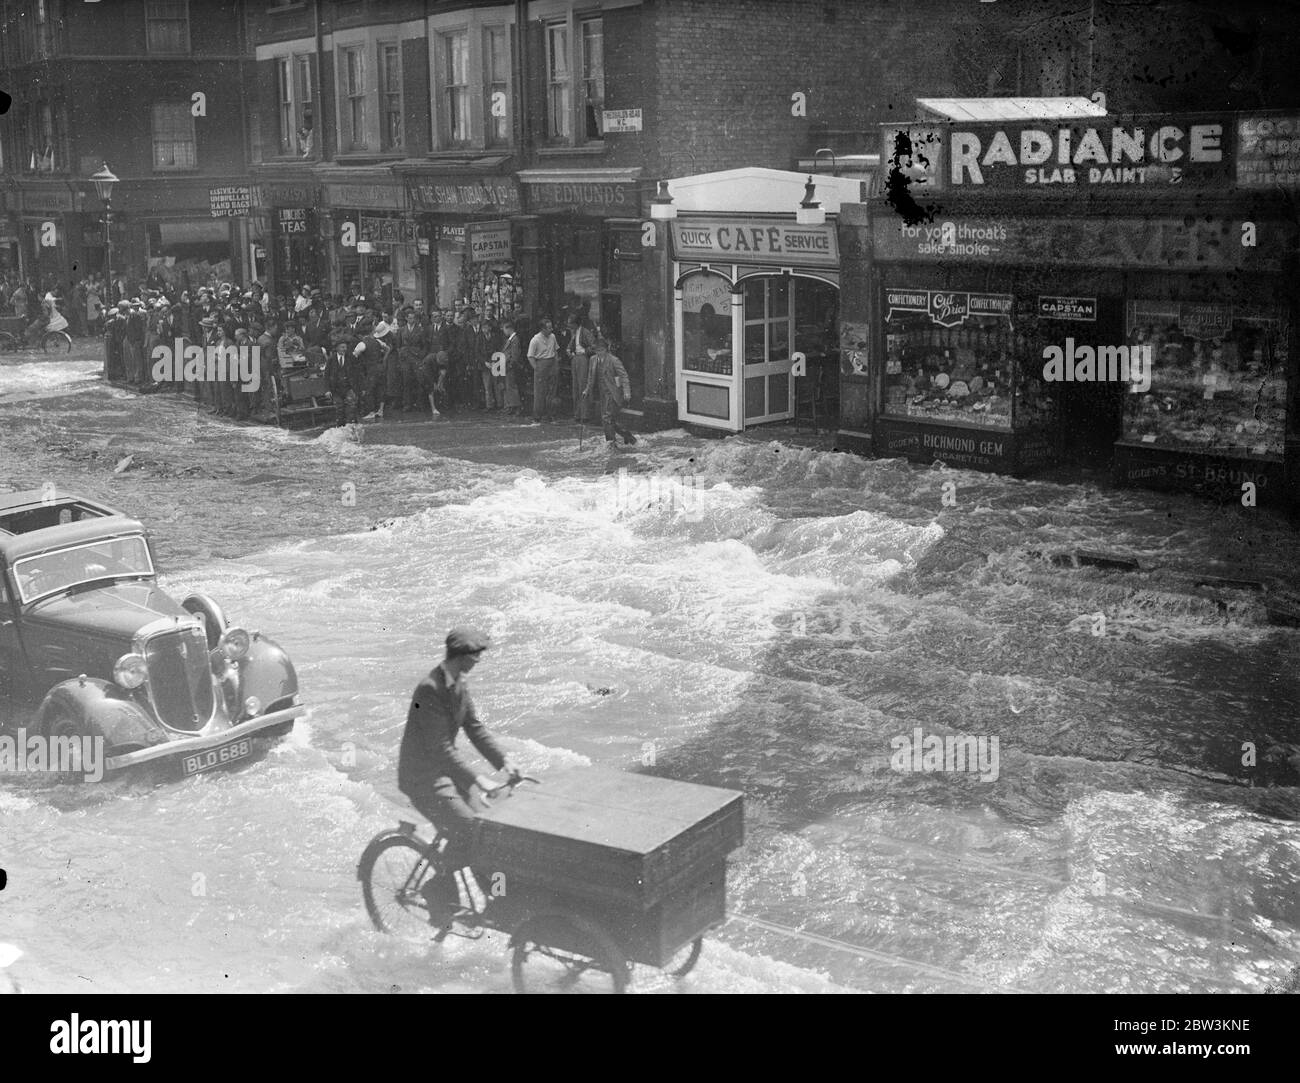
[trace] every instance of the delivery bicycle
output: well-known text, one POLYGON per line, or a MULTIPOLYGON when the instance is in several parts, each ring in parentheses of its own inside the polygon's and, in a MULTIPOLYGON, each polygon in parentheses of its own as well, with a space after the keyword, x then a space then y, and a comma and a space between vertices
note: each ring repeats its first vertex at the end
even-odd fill
MULTIPOLYGON (((522 791, 531 801, 509 801, 520 784, 540 781, 523 775, 495 790, 491 809, 480 818, 471 864, 475 876, 446 867, 443 837, 421 838, 414 824, 404 821, 372 838, 358 862, 357 871, 369 920, 379 932, 415 937, 431 935, 438 944, 451 935, 477 941, 488 929, 508 933, 515 992, 624 993, 632 980, 634 963, 656 967, 675 978, 687 975, 700 959, 704 934, 725 921, 725 869, 718 855, 720 846, 738 844, 739 799, 728 791, 715 791, 735 798, 735 831, 713 845, 706 861, 678 869, 663 894, 639 895, 648 878, 634 873, 625 886, 603 877, 563 871, 564 857, 544 859, 556 876, 521 859, 512 844, 518 820, 537 820, 539 830, 526 829, 528 852, 542 854, 548 845, 573 848, 562 828, 545 829, 546 808, 573 805, 574 771, 566 771, 553 794, 536 790, 522 791), (436 888, 447 876, 454 877, 462 905, 449 913, 436 888)), ((594 773, 603 778, 619 774, 588 768, 578 787, 594 773)))

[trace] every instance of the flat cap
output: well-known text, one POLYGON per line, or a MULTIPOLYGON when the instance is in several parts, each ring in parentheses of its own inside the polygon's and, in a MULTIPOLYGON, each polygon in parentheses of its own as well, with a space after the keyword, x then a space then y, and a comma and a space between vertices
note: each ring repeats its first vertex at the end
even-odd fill
POLYGON ((488 649, 491 645, 489 638, 484 634, 472 628, 459 627, 451 630, 446 639, 446 653, 450 656, 465 654, 476 654, 488 649))

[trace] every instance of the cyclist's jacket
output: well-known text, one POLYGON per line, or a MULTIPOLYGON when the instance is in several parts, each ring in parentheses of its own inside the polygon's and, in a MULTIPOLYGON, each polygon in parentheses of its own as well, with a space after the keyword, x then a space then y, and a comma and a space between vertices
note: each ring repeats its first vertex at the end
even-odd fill
POLYGON ((439 664, 422 680, 414 692, 399 752, 398 779, 399 790, 408 795, 425 790, 441 778, 450 778, 461 793, 467 795, 479 773, 454 749, 457 734, 463 728, 472 745, 497 771, 503 767, 505 757, 479 720, 463 674, 458 683, 450 684, 445 670, 439 664))

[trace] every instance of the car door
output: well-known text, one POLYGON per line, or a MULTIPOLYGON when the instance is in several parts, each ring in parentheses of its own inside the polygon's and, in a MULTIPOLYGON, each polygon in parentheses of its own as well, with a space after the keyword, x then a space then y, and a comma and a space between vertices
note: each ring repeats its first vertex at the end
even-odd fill
POLYGON ((26 663, 19 630, 18 611, 10 582, 7 564, 0 560, 0 725, 6 720, 15 703, 22 698, 25 688, 26 663))

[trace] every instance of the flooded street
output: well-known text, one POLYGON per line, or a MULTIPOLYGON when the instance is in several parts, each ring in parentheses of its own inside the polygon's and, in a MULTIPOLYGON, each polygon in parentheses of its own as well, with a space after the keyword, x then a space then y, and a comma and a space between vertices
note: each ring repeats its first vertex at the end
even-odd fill
POLYGON ((659 432, 617 456, 571 430, 467 419, 306 434, 220 424, 165 396, 135 397, 89 380, 95 365, 75 360, 0 366, 0 484, 22 490, 51 480, 137 515, 150 529, 169 593, 209 592, 235 621, 273 637, 291 653, 311 715, 290 737, 244 768, 178 782, 135 777, 84 788, 6 779, 0 794, 0 855, 9 874, 0 939, 22 946, 29 991, 508 991, 505 938, 409 945, 370 931, 354 869, 367 839, 412 813, 396 788, 396 756, 410 693, 453 624, 481 625, 497 644, 472 677, 480 711, 529 774, 584 762, 737 789, 746 793, 746 842, 729 863, 729 923, 707 943, 699 967, 680 983, 638 967, 641 991, 1260 992, 1300 958, 1299 629, 1271 626, 1257 591, 1195 588, 1205 572, 1296 585, 1294 532, 1256 510, 878 461, 783 443, 785 428, 720 441, 659 432), (917 734, 976 737, 996 750, 995 771, 963 772, 898 769, 897 742, 917 734), (1143 563, 1139 573, 1053 563, 1078 548, 1125 553, 1143 563), (1245 744, 1268 758, 1271 786, 1246 786, 1245 744))

